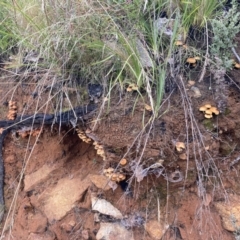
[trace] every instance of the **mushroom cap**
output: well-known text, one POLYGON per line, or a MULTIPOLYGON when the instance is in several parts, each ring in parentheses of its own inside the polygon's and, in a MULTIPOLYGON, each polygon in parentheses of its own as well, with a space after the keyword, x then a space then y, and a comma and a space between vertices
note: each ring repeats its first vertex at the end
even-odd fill
POLYGON ((114 172, 114 168, 110 167, 107 169, 106 169, 108 173, 113 173, 114 172))
POLYGON ((193 58, 195 58, 195 60, 200 60, 202 59, 198 56, 197 56, 193 58))
POLYGON ((205 112, 205 114, 212 115, 212 111, 209 109, 208 108, 205 112))
POLYGON ((118 179, 119 177, 120 181, 127 179, 125 178, 127 177, 123 174, 119 174, 118 179))
POLYGON ((196 59, 194 58, 188 58, 186 61, 187 63, 191 63, 192 64, 196 63, 196 59))
POLYGON ((234 67, 238 69, 240 69, 240 63, 235 63, 234 67))
POLYGON ((205 114, 205 116, 204 114, 205 118, 209 119, 212 118, 212 114, 205 114))
POLYGON ((104 154, 104 151, 102 149, 98 149, 97 152, 98 155, 100 155, 104 154))
POLYGON ((191 86, 195 85, 195 81, 191 80, 189 80, 188 83, 189 86, 191 86))
POLYGON ((217 108, 215 107, 211 107, 209 110, 216 115, 219 115, 219 112, 217 108))
POLYGON ((179 155, 179 158, 182 160, 186 160, 187 158, 187 157, 186 153, 183 153, 179 155))
POLYGON ((201 106, 199 109, 199 111, 204 111, 204 112, 208 109, 204 106, 201 106))
POLYGON ((124 166, 125 165, 127 164, 127 159, 124 158, 120 160, 120 165, 124 166))
POLYGON ((175 146, 178 152, 181 152, 184 148, 185 150, 185 144, 182 142, 176 142, 176 145, 175 146))

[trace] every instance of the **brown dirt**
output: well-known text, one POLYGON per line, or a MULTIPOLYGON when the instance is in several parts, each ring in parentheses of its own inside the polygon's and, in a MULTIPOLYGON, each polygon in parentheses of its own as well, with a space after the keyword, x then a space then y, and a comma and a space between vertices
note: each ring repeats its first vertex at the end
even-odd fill
MULTIPOLYGON (((192 112, 197 120, 201 134, 201 139, 195 139, 192 135, 192 125, 186 132, 186 122, 190 123, 191 116, 184 114, 184 106, 189 107, 178 92, 174 92, 170 99, 166 100, 161 110, 164 114, 154 122, 151 131, 149 125, 143 131, 143 126, 152 116, 151 112, 144 111, 144 101, 136 101, 135 93, 126 94, 117 106, 118 99, 112 99, 109 112, 105 109, 96 125, 97 114, 88 124, 88 128, 92 129, 91 137, 103 145, 106 153, 107 161, 103 161, 101 157, 97 155, 93 145, 82 142, 74 130, 45 127, 40 135, 22 137, 13 132, 8 135, 4 143, 5 186, 4 190, 6 206, 6 213, 1 228, 4 239, 47 239, 51 240, 78 239, 94 239, 99 228, 99 223, 94 221, 94 213, 91 209, 91 194, 94 193, 112 203, 124 216, 135 217, 133 223, 128 226, 134 235, 135 239, 151 239, 144 229, 142 218, 148 220, 161 218, 169 227, 162 239, 166 240, 181 239, 187 240, 196 239, 222 239, 226 240, 234 239, 234 235, 223 228, 220 217, 214 206, 214 202, 224 200, 228 193, 240 194, 239 179, 238 173, 240 169, 239 161, 233 164, 239 155, 240 145, 240 106, 239 89, 234 84, 228 87, 228 107, 217 117, 210 121, 206 121, 202 113, 198 111, 199 106, 205 103, 216 105, 214 97, 214 84, 210 91, 208 78, 202 83, 196 83, 202 94, 202 98, 194 98, 191 90, 186 90, 191 102, 192 112), (88 178, 89 174, 102 175, 104 168, 113 167, 124 173, 131 182, 130 193, 125 194, 123 184, 114 191, 97 188, 88 178), (145 169, 160 160, 163 160, 165 178, 158 169, 151 169, 140 183, 133 177, 133 171, 139 163, 145 169), (176 141, 181 141, 185 143, 189 152, 189 161, 181 160, 175 148, 176 141), (165 179, 173 173, 180 170, 187 180, 174 183, 165 179), (199 195, 199 174, 202 174, 207 195, 199 195), (198 153, 194 153, 193 148, 199 140, 203 141, 207 150, 200 144, 198 153), (128 160, 128 164, 122 167, 118 165, 123 156, 128 160), (65 203, 65 195, 71 195, 73 203, 65 203), (142 159, 141 156, 145 141, 149 137, 142 159), (74 201, 74 195, 77 191, 80 195, 74 201), (202 165, 197 170, 196 165, 199 161, 202 165), (59 202, 50 201, 54 197, 59 202), (215 174, 221 174, 221 180, 215 174)), ((3 86, 0 93, 3 102, 10 100, 11 93, 18 104, 18 114, 33 113, 49 99, 47 91, 39 97, 33 98, 32 94, 35 90, 34 84, 14 87, 17 83, 11 82, 3 86)), ((54 112, 55 101, 49 101, 40 111, 54 112)), ((238 86, 240 84, 239 71, 234 71, 230 74, 238 86)), ((2 119, 6 119, 7 107, 2 106, 0 110, 2 119)), ((102 216, 101 221, 114 221, 113 219, 102 216)), ((186 87, 187 82, 185 78, 184 83, 186 87)))

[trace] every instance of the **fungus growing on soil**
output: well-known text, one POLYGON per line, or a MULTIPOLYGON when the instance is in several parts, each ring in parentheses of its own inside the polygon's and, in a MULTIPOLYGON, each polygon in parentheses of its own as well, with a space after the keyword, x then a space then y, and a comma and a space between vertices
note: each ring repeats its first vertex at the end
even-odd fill
POLYGON ((150 111, 148 112, 152 112, 152 107, 150 105, 146 104, 144 104, 145 110, 150 111))
POLYGON ((175 146, 177 151, 180 152, 182 152, 185 148, 185 144, 182 142, 176 142, 175 146))
POLYGON ((124 174, 117 172, 114 173, 114 169, 110 167, 111 168, 105 169, 103 171, 104 175, 112 181, 119 182, 123 181, 127 178, 126 177, 124 174))
POLYGON ((240 63, 235 63, 234 66, 236 69, 240 69, 240 63))
POLYGON ((129 86, 127 88, 127 92, 136 91, 138 90, 138 86, 134 83, 133 83, 129 84, 129 86))
POLYGON ((77 128, 76 127, 76 131, 77 133, 79 138, 84 142, 89 143, 87 144, 91 143, 92 140, 86 136, 86 135, 83 130, 81 130, 77 128))
POLYGON ((125 166, 127 163, 127 159, 124 158, 120 160, 120 165, 125 166))
POLYGON ((196 59, 194 58, 188 58, 186 61, 187 63, 194 64, 196 63, 196 59))
POLYGON ((104 150, 103 145, 102 145, 95 141, 93 144, 95 149, 97 150, 97 154, 102 157, 104 161, 106 160, 106 156, 104 150))
POLYGON ((213 114, 218 115, 219 115, 219 111, 216 107, 212 107, 210 104, 206 104, 206 105, 200 107, 199 110, 200 111, 205 113, 205 118, 209 119, 213 117, 213 114))
POLYGON ((11 101, 11 99, 8 103, 9 110, 8 113, 7 118, 10 120, 15 120, 15 119, 17 115, 17 105, 16 101, 11 101))

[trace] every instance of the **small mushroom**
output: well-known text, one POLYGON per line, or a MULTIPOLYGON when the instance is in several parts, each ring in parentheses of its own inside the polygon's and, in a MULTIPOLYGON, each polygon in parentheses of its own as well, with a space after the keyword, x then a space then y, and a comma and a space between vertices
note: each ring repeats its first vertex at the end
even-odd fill
POLYGON ((194 58, 188 58, 186 61, 187 63, 194 64, 196 63, 196 59, 194 58))
POLYGON ((114 172, 114 168, 110 167, 107 169, 108 173, 113 173, 114 172))
POLYGON ((146 104, 144 104, 145 109, 150 112, 152 112, 152 107, 150 105, 146 104))
POLYGON ((134 83, 133 83, 129 84, 129 86, 127 88, 128 93, 129 92, 133 91, 137 91, 138 90, 138 86, 134 83))
POLYGON ((187 158, 187 157, 186 153, 183 153, 179 155, 179 158, 182 160, 186 160, 187 158))
POLYGON ((212 111, 209 109, 208 108, 205 112, 205 114, 212 115, 212 111))
POLYGON ((118 174, 120 175, 118 176, 120 181, 122 181, 126 179, 126 176, 122 174, 118 174))
POLYGON ((120 165, 125 166, 127 163, 127 159, 124 158, 120 160, 120 165))
POLYGON ((199 108, 199 111, 205 112, 207 109, 205 106, 203 106, 199 108))
POLYGON ((219 112, 216 107, 211 107, 209 110, 216 115, 219 115, 219 112))
POLYGON ((204 114, 205 118, 209 119, 212 118, 212 114, 205 114, 205 116, 204 114))
POLYGON ((182 152, 185 148, 185 144, 182 142, 176 142, 176 146, 175 144, 176 149, 178 152, 182 152))
POLYGON ((234 66, 236 69, 240 69, 240 63, 235 63, 234 66))

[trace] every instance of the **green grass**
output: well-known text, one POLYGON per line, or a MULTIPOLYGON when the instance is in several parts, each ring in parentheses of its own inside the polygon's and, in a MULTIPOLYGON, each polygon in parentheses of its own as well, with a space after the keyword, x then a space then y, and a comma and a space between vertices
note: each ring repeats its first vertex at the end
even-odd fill
POLYGON ((22 0, 8 5, 3 2, 4 8, 0 13, 4 25, 0 31, 3 39, 1 49, 10 49, 13 45, 9 38, 16 42, 18 51, 26 52, 36 50, 45 61, 41 63, 41 67, 54 69, 57 75, 69 80, 69 84, 73 84, 74 78, 80 77, 86 79, 86 83, 90 81, 100 82, 105 78, 109 84, 109 90, 117 84, 121 86, 122 92, 129 83, 136 83, 139 87, 147 91, 157 113, 164 94, 165 76, 167 76, 168 66, 167 60, 175 51, 174 44, 180 33, 185 38, 190 25, 204 26, 205 22, 213 17, 218 6, 218 1, 207 1, 203 0, 189 1, 155 1, 150 2, 138 0, 128 4, 124 1, 99 1, 82 2, 71 0, 66 3, 61 0, 58 4, 45 1, 40 4, 35 0, 28 1, 22 0), (158 31, 154 26, 154 22, 162 11, 167 11, 168 16, 175 18, 173 29, 173 34, 171 38, 166 37, 162 31, 158 31), (151 68, 145 68, 135 42, 140 40, 151 62, 151 68), (146 90, 149 83, 152 90, 146 90))

